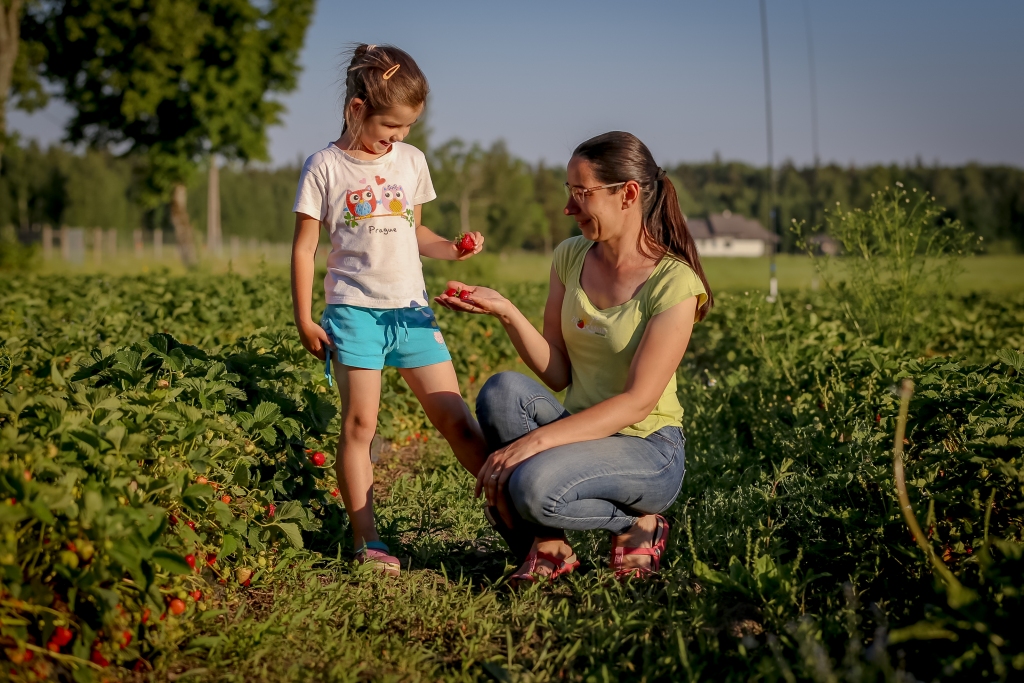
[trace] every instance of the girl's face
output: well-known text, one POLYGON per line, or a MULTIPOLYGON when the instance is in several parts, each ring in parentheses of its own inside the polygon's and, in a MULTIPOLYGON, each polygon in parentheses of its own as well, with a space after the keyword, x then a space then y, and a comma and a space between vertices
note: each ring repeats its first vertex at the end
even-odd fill
MULTIPOLYGON (((566 215, 573 217, 584 236, 589 240, 597 242, 616 238, 626 232, 631 220, 639 217, 639 186, 634 180, 619 186, 605 189, 599 189, 587 194, 578 202, 572 195, 568 198, 564 211, 566 215)), ((572 188, 592 188, 607 184, 598 180, 595 176, 590 161, 575 156, 570 159, 567 168, 567 181, 572 188)))
MULTIPOLYGON (((407 105, 400 105, 384 110, 374 112, 365 117, 359 127, 359 144, 365 152, 378 155, 388 152, 393 143, 401 141, 407 136, 412 125, 416 123, 424 108, 422 104, 417 107, 411 107, 407 105)), ((352 114, 356 119, 364 113, 365 102, 358 98, 354 98, 350 103, 352 114)))

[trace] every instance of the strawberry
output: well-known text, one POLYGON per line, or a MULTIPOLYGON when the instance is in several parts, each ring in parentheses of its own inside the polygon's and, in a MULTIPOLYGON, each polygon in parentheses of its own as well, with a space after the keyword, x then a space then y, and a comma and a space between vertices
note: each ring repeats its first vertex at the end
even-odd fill
POLYGON ((445 290, 444 295, 448 297, 454 297, 458 295, 458 291, 454 288, 449 288, 445 290))
POLYGON ((231 498, 229 495, 225 495, 221 497, 221 501, 225 504, 230 504, 231 500, 231 498))
POLYGON ((101 667, 105 667, 109 666, 109 661, 97 650, 93 650, 90 657, 90 661, 95 664, 101 667))
POLYGON ((146 624, 148 621, 151 614, 151 610, 149 608, 145 608, 142 614, 141 619, 141 624, 146 624))
POLYGON ((204 484, 208 483, 208 478, 204 476, 200 476, 196 478, 196 483, 201 485, 204 484))
POLYGON ((276 505, 272 503, 268 505, 268 517, 273 517, 275 513, 276 509, 276 505))
POLYGON ((176 616, 181 614, 186 611, 186 607, 185 603, 180 599, 176 598, 171 601, 169 605, 169 609, 172 614, 176 616))
POLYGON ((119 649, 124 649, 131 643, 132 639, 132 635, 130 631, 124 630, 122 633, 122 641, 119 649))
POLYGON ((52 652, 56 653, 60 653, 60 647, 55 641, 51 640, 51 641, 47 643, 47 649, 52 652))
POLYGON ((215 563, 217 558, 216 554, 210 554, 207 556, 206 563, 207 565, 212 567, 215 563))
POLYGON ((324 466, 326 461, 325 455, 321 452, 317 451, 311 456, 311 461, 315 466, 320 467, 324 466))
POLYGON ((579 329, 584 329, 585 325, 584 321, 580 320, 576 322, 576 324, 579 329))
POLYGON ((66 646, 73 638, 73 632, 69 629, 63 626, 57 626, 49 642, 55 643, 60 647, 66 646))
POLYGON ((339 488, 335 488, 330 491, 330 495, 335 498, 337 498, 340 494, 339 488))
POLYGON ((198 589, 193 591, 189 594, 192 599, 198 602, 198 601, 202 599, 202 592, 198 589))
POLYGON ((196 559, 193 554, 189 554, 185 556, 186 563, 190 566, 191 569, 195 570, 196 564, 196 559))
POLYGON ((186 522, 189 527, 194 531, 196 527, 195 523, 191 520, 189 520, 186 522))
POLYGON ((172 513, 173 514, 169 514, 169 518, 168 518, 170 527, 171 526, 176 526, 178 522, 178 518, 172 513))
POLYGON ((457 238, 455 244, 459 250, 465 253, 474 251, 476 246, 475 241, 471 235, 467 233, 463 233, 457 238))
POLYGON ((472 295, 469 290, 462 290, 459 294, 459 299, 463 301, 469 301, 472 295))

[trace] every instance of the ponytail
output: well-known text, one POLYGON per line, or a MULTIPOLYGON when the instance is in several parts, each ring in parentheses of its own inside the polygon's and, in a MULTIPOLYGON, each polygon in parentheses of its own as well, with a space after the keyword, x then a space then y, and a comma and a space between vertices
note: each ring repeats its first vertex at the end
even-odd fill
POLYGON ((597 180, 603 184, 612 184, 635 180, 642 188, 642 228, 638 240, 638 251, 648 258, 659 259, 668 254, 687 264, 701 281, 707 294, 707 300, 697 310, 695 318, 699 321, 704 319, 714 303, 713 294, 700 260, 696 245, 680 207, 675 187, 663 169, 656 164, 648 148, 631 133, 613 131, 590 139, 579 145, 572 154, 590 162, 597 180))

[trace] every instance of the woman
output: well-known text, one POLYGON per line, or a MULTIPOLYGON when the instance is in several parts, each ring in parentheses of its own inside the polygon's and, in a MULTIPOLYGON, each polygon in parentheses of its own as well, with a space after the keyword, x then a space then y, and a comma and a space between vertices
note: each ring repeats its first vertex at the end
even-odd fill
POLYGON ((569 162, 565 213, 575 219, 583 235, 565 241, 555 250, 542 332, 538 332, 517 308, 495 290, 452 282, 439 303, 453 310, 492 315, 501 321, 522 359, 553 392, 567 389, 564 406, 540 384, 516 372, 499 373, 486 382, 477 400, 477 414, 492 453, 478 475, 477 495, 484 491, 496 525, 513 547, 529 548, 513 580, 528 581, 570 573, 579 565, 563 530, 607 529, 613 535, 610 565, 618 576, 644 576, 658 570, 669 530, 661 514, 678 496, 684 473, 684 439, 681 429, 682 409, 676 396, 675 372, 686 350, 694 321, 703 318, 714 302, 673 186, 644 144, 630 133, 610 132, 579 144, 569 162))

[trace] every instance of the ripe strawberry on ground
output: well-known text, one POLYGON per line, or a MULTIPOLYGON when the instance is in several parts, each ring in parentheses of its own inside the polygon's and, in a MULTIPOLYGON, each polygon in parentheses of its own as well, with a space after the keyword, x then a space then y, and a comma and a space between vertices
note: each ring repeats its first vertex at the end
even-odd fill
POLYGON ((185 556, 185 560, 191 569, 195 570, 196 564, 196 559, 193 554, 189 554, 185 556))
POLYGON ((476 245, 475 241, 471 235, 467 233, 462 233, 455 242, 458 249, 464 253, 473 251, 475 249, 476 245))
POLYGON ((198 602, 202 597, 202 592, 198 589, 193 591, 189 594, 192 598, 194 600, 198 602))
POLYGON ((311 457, 311 461, 315 466, 320 467, 324 466, 326 459, 324 453, 317 451, 311 457))
POLYGON ((180 599, 176 598, 170 602, 169 607, 170 612, 174 615, 177 616, 185 612, 186 608, 185 602, 180 599))
POLYGON ((230 504, 231 500, 232 500, 230 496, 229 495, 225 495, 221 497, 221 501, 225 504, 230 504))

